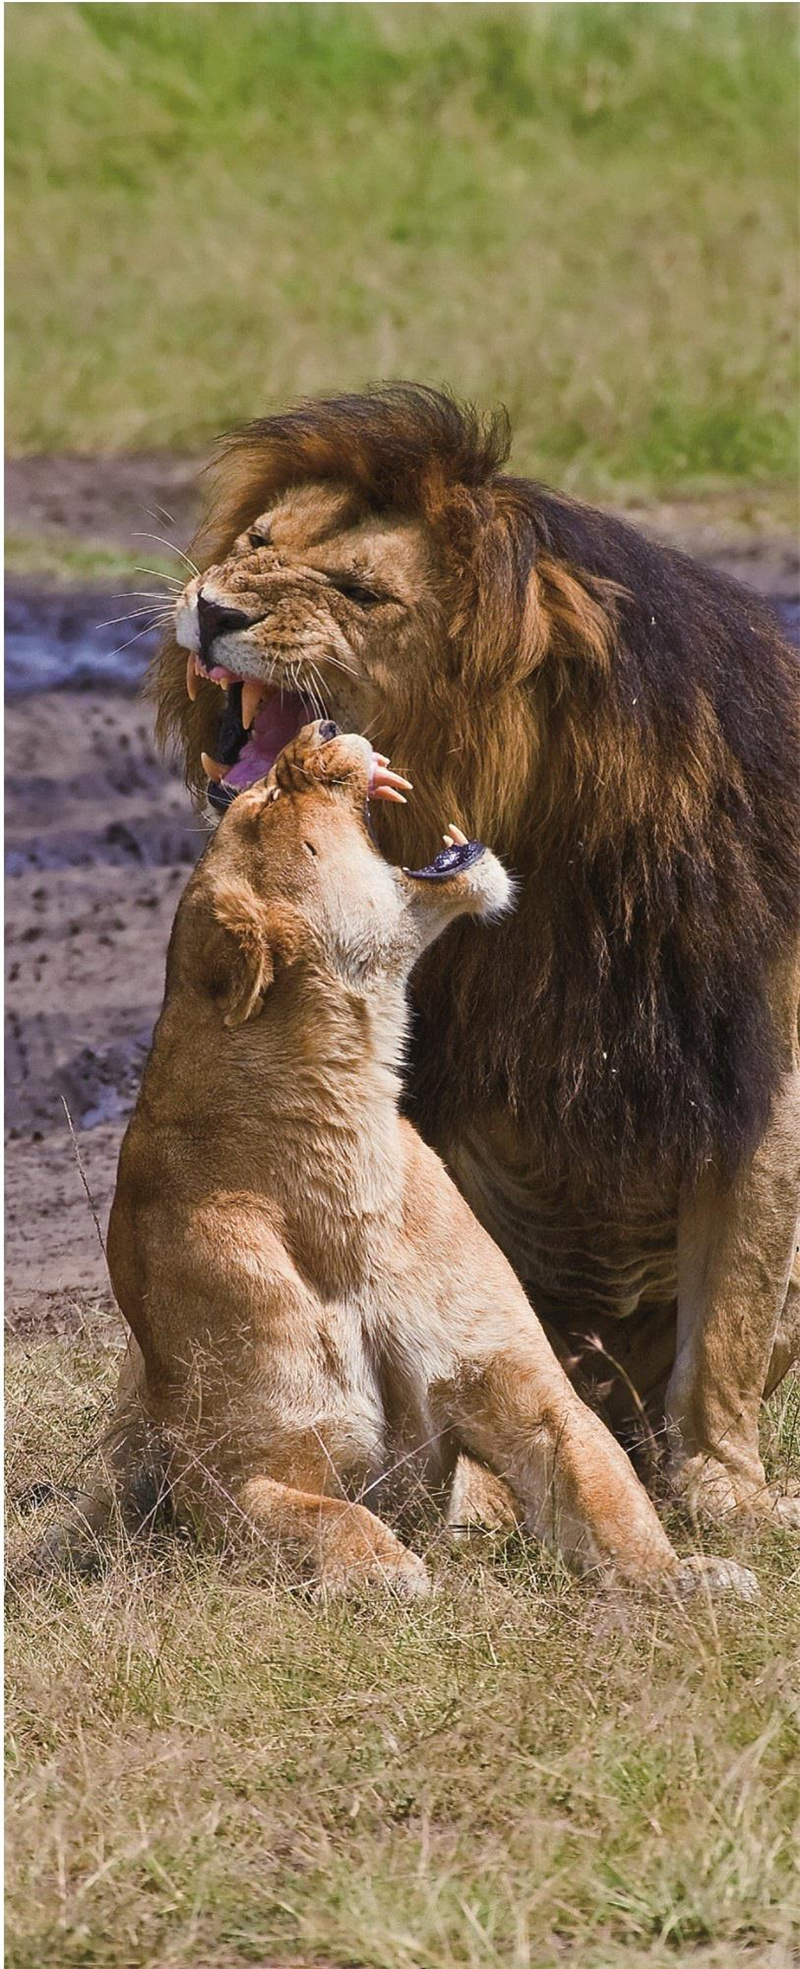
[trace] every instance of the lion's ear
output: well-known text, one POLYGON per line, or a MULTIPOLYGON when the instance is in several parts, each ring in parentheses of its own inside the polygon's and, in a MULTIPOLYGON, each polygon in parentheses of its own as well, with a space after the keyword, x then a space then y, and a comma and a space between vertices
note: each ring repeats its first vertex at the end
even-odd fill
POLYGON ((237 1027, 259 1012, 263 999, 273 981, 277 964, 292 962, 299 952, 299 925, 291 912, 266 906, 249 883, 217 882, 209 899, 208 928, 204 953, 204 971, 208 986, 222 1009, 225 1026, 237 1027))

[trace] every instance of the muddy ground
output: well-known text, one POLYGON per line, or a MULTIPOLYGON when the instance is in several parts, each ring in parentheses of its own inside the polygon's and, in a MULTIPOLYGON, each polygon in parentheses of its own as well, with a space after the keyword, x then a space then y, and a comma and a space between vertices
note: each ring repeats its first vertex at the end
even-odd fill
MULTIPOLYGON (((99 687, 41 689, 9 699, 6 724, 7 802, 6 1258, 8 1319, 15 1330, 71 1327, 110 1308, 103 1258, 84 1181, 104 1230, 119 1146, 161 997, 166 946, 178 895, 205 837, 178 777, 155 753, 149 707, 133 693, 133 671, 99 687)), ((146 506, 162 506, 175 517, 174 537, 185 544, 197 506, 195 462, 156 457, 123 460, 33 459, 13 462, 8 472, 8 524, 20 532, 129 543, 146 506)), ((721 566, 786 606, 791 626, 798 599, 797 551, 793 541, 734 526, 697 508, 674 507, 639 515, 655 531, 721 566)), ((10 670, 18 691, 31 635, 65 652, 82 645, 87 626, 115 613, 111 597, 90 591, 44 591, 29 581, 10 586, 10 670)))

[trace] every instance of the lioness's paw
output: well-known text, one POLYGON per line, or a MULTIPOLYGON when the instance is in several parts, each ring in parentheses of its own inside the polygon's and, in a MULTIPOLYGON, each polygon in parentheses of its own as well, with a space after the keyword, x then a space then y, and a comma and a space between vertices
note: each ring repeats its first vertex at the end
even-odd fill
POLYGON ((676 1570, 668 1576, 681 1600, 700 1594, 713 1598, 729 1596, 751 1603, 759 1601, 760 1590, 757 1578, 751 1569, 727 1558, 714 1556, 696 1555, 680 1561, 676 1570))
POLYGON ((319 1575, 313 1589, 315 1596, 324 1599, 371 1596, 377 1591, 384 1591, 405 1602, 427 1598, 431 1591, 431 1580, 425 1564, 416 1554, 405 1552, 400 1559, 376 1560, 368 1564, 354 1565, 345 1561, 329 1561, 319 1575))

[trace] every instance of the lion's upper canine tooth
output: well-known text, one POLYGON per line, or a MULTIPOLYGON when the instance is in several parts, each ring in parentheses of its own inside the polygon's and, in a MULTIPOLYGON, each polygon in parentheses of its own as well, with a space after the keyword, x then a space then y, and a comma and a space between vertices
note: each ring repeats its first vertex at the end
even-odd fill
POLYGON ((244 679, 242 689, 241 712, 243 726, 247 731, 252 724, 264 692, 265 686, 256 680, 244 679))
POLYGON ((193 703, 198 695, 199 685, 197 679, 195 654, 191 653, 188 658, 186 670, 186 689, 190 699, 193 703))
POLYGON ((216 761, 207 753, 201 752, 201 764, 208 779, 217 783, 221 782, 224 778, 228 768, 216 761))

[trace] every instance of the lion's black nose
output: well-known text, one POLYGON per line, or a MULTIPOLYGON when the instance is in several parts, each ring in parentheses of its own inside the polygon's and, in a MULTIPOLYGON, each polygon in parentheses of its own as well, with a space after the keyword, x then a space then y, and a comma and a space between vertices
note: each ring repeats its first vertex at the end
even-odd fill
POLYGON ((208 661, 214 641, 221 636, 245 630, 251 626, 251 617, 240 611, 226 607, 208 599, 200 592, 197 599, 199 637, 201 655, 204 661, 208 661))

